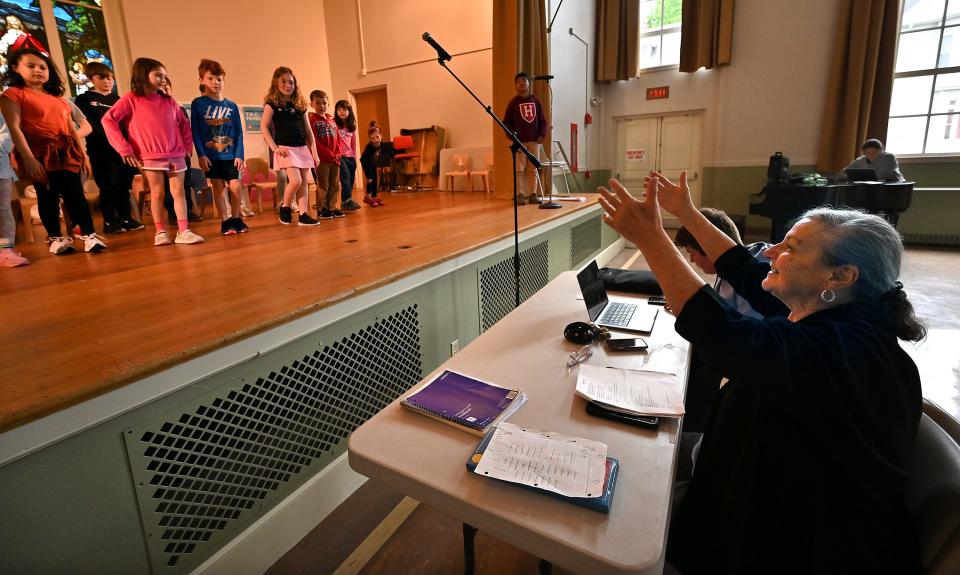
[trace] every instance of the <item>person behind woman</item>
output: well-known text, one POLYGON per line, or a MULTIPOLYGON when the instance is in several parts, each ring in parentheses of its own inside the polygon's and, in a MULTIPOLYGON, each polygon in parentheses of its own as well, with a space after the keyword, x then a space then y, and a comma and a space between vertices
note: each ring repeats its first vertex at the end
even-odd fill
POLYGON ((15 222, 11 207, 11 199, 15 176, 10 163, 9 155, 13 146, 11 135, 1 115, 0 117, 0 267, 15 267, 29 264, 29 260, 14 250, 15 234, 15 222))
POLYGON ((50 254, 61 255, 73 251, 71 230, 67 230, 67 235, 61 237, 60 212, 60 198, 72 221, 80 226, 85 252, 97 253, 107 248, 104 240, 95 233, 91 213, 83 192, 80 172, 90 173, 90 165, 79 135, 71 117, 71 107, 62 97, 65 90, 59 73, 45 54, 35 49, 26 49, 10 54, 5 80, 8 87, 0 99, 0 109, 8 126, 13 141, 19 174, 22 178, 32 181, 37 192, 39 214, 48 236, 50 254))
POLYGON ((190 230, 184 188, 184 178, 187 167, 185 160, 193 145, 190 124, 181 108, 166 92, 167 71, 161 62, 148 58, 138 58, 133 64, 131 78, 131 91, 122 97, 103 117, 102 124, 108 140, 127 165, 142 170, 151 193, 151 207, 156 230, 154 246, 164 246, 172 243, 166 230, 167 211, 164 205, 164 180, 169 177, 178 229, 175 244, 195 244, 203 241, 202 237, 190 230))
POLYGON ((904 503, 907 464, 921 413, 921 389, 917 367, 896 340, 920 341, 926 334, 898 280, 903 246, 894 228, 880 217, 850 210, 812 209, 797 222, 782 241, 765 251, 769 264, 756 259, 706 220, 692 204, 684 172, 678 186, 654 171, 646 180, 645 198, 637 201, 615 180, 609 181, 614 192, 601 187, 604 220, 641 249, 677 316, 676 331, 698 348, 705 361, 730 379, 718 394, 685 497, 678 504, 671 520, 667 559, 683 573, 917 573, 920 566, 904 503), (660 206, 672 214, 694 235, 723 278, 758 311, 779 304, 782 312, 759 319, 744 316, 724 302, 694 273, 661 226, 660 206))
POLYGON ((352 197, 357 165, 358 149, 358 139, 356 119, 351 104, 346 100, 339 100, 335 106, 335 121, 337 125, 340 139, 340 158, 339 173, 341 188, 341 206, 343 210, 353 211, 362 207, 352 197))
POLYGON ((326 93, 321 90, 313 90, 310 94, 310 104, 313 110, 308 113, 308 120, 315 143, 315 147, 318 157, 318 163, 313 171, 316 184, 316 207, 319 219, 332 219, 346 216, 336 207, 339 185, 339 170, 340 138, 336 123, 327 111, 329 104, 329 99, 326 93))
MULTIPOLYGON (((378 185, 379 187, 377 168, 389 163, 392 158, 391 149, 382 145, 382 131, 374 119, 370 124, 368 130, 368 142, 360 158, 360 162, 362 166, 366 181, 366 195, 362 201, 372 207, 379 207, 386 204, 378 197, 378 185)), ((390 168, 381 168, 386 171, 390 168)))
POLYGON ((317 226, 319 221, 310 216, 308 210, 308 178, 310 170, 318 164, 318 159, 313 136, 307 117, 307 104, 291 69, 281 66, 274 71, 269 91, 265 98, 262 118, 263 136, 268 146, 274 154, 273 167, 285 170, 287 181, 279 213, 280 223, 286 225, 292 224, 292 209, 290 205, 295 196, 298 203, 298 226, 317 226))

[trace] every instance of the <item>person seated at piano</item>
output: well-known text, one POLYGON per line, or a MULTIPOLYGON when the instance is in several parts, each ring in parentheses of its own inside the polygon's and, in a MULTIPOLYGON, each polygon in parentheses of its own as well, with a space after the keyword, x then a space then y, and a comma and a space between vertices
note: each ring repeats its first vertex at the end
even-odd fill
MULTIPOLYGON (((695 265, 703 272, 710 275, 718 275, 712 260, 708 258, 697 240, 686 227, 682 226, 678 230, 674 239, 674 245, 684 250, 689 257, 689 261, 695 265)), ((718 276, 713 286, 715 291, 729 304, 743 314, 759 318, 764 316, 752 308, 744 297, 738 295, 731 285, 718 276)), ((707 207, 699 208, 700 213, 714 226, 740 245, 744 245, 735 223, 723 210, 707 207)), ((762 254, 770 245, 764 242, 758 242, 745 246, 752 256, 765 260, 762 254)))
POLYGON ((891 153, 884 151, 884 147, 881 141, 877 139, 867 139, 862 146, 862 155, 851 162, 843 169, 872 169, 876 172, 878 181, 891 182, 901 182, 906 180, 900 171, 896 157, 891 153))
POLYGON ((667 561, 685 575, 743 573, 920 573, 919 557, 905 504, 908 463, 921 414, 921 387, 917 366, 897 340, 920 341, 926 333, 898 279, 903 250, 899 233, 882 217, 851 210, 815 208, 806 212, 781 241, 764 252, 771 262, 761 262, 714 226, 693 206, 684 172, 678 185, 651 171, 643 199, 635 199, 617 180, 609 180, 612 191, 600 187, 603 220, 640 249, 676 315, 675 330, 695 346, 708 364, 730 378, 718 393, 685 496, 674 504, 666 555, 667 561), (744 316, 717 296, 688 264, 662 227, 661 206, 691 231, 723 277, 758 310, 778 300, 783 312, 760 319, 744 316))

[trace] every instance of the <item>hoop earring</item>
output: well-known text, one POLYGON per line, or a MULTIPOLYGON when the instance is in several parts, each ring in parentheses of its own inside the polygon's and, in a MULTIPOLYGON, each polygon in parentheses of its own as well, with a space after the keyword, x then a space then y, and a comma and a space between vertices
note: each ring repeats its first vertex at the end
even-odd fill
POLYGON ((836 294, 833 290, 829 289, 825 289, 820 293, 820 298, 823 302, 828 303, 833 303, 836 299, 836 294))

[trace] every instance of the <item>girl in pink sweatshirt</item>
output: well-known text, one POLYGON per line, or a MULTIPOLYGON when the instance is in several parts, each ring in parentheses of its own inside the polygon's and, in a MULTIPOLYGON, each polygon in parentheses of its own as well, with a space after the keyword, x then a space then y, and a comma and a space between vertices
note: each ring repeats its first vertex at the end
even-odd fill
POLYGON ((108 141, 128 165, 142 170, 151 193, 151 207, 156 232, 154 246, 170 245, 171 241, 166 230, 167 213, 163 203, 164 189, 164 178, 169 177, 178 227, 175 244, 193 244, 202 242, 203 238, 189 230, 183 178, 187 169, 185 159, 191 152, 193 145, 190 122, 178 104, 166 93, 167 73, 161 62, 147 58, 139 58, 134 62, 131 78, 131 91, 121 98, 104 116, 102 122, 108 141), (121 127, 125 130, 129 137, 125 137, 121 127))

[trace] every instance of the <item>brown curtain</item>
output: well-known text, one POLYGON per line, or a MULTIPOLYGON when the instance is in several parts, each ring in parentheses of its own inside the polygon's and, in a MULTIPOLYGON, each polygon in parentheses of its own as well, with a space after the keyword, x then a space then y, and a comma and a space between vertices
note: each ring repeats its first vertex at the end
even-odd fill
POLYGON ((861 145, 867 138, 877 138, 885 142, 892 89, 898 30, 899 0, 842 0, 838 14, 838 31, 835 40, 818 150, 817 169, 824 172, 840 170, 859 154, 861 145))
POLYGON ((682 11, 680 66, 680 72, 694 72, 701 68, 711 69, 715 67, 729 64, 731 60, 734 10, 735 0, 683 0, 682 11))
POLYGON ((596 81, 628 80, 636 77, 639 64, 639 32, 640 28, 639 15, 639 0, 596 0, 597 11, 596 18, 596 81))

